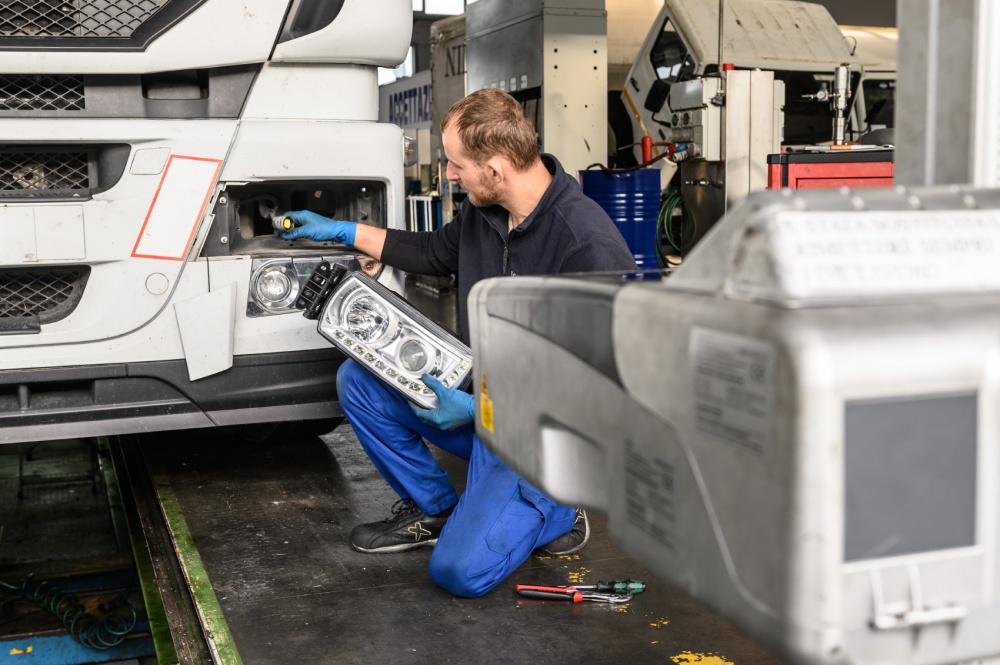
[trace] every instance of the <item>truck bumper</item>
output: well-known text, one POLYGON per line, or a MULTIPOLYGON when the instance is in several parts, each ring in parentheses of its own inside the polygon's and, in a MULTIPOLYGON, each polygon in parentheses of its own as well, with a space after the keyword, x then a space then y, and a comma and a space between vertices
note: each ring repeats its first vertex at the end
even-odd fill
POLYGON ((224 372, 191 382, 184 360, 21 370, 0 372, 0 443, 232 425, 342 417, 336 390, 336 374, 345 357, 338 350, 328 349, 236 357, 232 367, 224 372))

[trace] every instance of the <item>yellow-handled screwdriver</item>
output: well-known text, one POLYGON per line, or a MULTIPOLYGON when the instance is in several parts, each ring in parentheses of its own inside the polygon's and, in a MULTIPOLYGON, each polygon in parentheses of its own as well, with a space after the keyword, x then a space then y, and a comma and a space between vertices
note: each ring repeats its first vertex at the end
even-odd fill
POLYGON ((276 202, 272 198, 259 201, 258 210, 261 216, 271 220, 273 228, 278 231, 287 231, 292 229, 295 225, 294 220, 283 213, 278 213, 276 209, 276 202))

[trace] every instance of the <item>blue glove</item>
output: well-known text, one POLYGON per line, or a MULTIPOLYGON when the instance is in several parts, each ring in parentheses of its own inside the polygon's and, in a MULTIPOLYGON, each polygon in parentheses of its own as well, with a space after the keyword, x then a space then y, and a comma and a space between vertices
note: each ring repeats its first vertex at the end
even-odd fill
POLYGON ((438 398, 439 404, 437 408, 430 410, 421 408, 410 402, 411 408, 420 420, 437 428, 450 430, 473 421, 475 413, 474 408, 474 396, 470 394, 444 386, 440 381, 430 374, 424 374, 421 378, 426 386, 430 388, 438 398))
POLYGON ((330 219, 311 211, 287 211, 284 216, 291 218, 295 224, 294 228, 281 233, 281 239, 292 240, 302 238, 323 242, 330 241, 353 246, 356 232, 357 223, 330 219))

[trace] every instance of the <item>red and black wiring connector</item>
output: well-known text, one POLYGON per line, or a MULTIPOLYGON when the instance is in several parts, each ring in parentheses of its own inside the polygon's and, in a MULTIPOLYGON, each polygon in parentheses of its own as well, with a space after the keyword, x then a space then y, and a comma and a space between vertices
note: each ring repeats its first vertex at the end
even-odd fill
MULTIPOLYGON (((698 144, 686 142, 653 142, 650 136, 644 136, 638 145, 642 145, 642 162, 634 166, 619 168, 612 168, 600 163, 595 163, 588 166, 586 170, 597 168, 610 173, 627 173, 647 168, 664 159, 676 163, 689 159, 699 154, 698 144), (664 148, 662 152, 654 157, 652 151, 654 146, 664 148)), ((638 144, 632 144, 625 147, 633 147, 638 144)))

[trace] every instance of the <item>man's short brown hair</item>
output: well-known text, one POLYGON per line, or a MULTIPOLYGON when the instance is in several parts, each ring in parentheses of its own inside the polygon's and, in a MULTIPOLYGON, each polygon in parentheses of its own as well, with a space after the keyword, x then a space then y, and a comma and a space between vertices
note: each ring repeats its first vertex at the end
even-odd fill
POLYGON ((535 163, 539 156, 537 132, 519 104, 512 96, 500 90, 487 88, 471 93, 451 106, 442 119, 441 126, 442 133, 449 125, 454 124, 465 153, 472 162, 480 164, 497 155, 507 158, 516 169, 523 172, 535 163))

